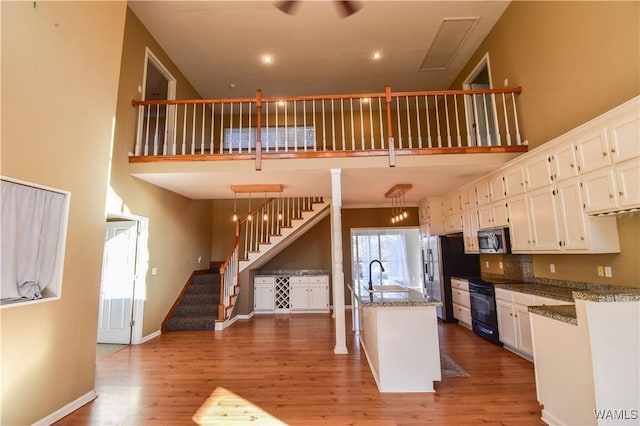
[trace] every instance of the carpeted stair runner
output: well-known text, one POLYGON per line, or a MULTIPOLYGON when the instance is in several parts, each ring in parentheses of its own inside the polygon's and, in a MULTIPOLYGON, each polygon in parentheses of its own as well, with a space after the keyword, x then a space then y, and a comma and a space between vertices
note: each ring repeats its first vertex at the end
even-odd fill
POLYGON ((206 274, 196 275, 184 294, 181 299, 172 316, 167 323, 166 328, 167 331, 189 331, 214 330, 219 301, 220 283, 220 274, 208 273, 206 274))

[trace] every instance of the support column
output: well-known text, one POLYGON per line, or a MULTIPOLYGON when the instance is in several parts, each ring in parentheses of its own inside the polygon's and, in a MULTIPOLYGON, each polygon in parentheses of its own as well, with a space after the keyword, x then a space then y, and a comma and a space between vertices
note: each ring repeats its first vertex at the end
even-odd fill
POLYGON ((341 193, 341 169, 331 169, 332 187, 331 224, 332 262, 333 268, 332 280, 333 286, 333 306, 335 322, 335 332, 336 342, 334 350, 334 354, 348 354, 346 342, 345 304, 344 297, 345 292, 343 258, 341 209, 342 204, 341 193))

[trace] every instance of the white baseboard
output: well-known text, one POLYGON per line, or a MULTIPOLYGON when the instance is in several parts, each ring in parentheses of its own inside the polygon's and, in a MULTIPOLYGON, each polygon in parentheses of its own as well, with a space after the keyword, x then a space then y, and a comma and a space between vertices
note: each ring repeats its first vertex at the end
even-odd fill
POLYGON ((542 412, 541 420, 548 425, 554 426, 557 425, 564 425, 564 423, 557 417, 544 408, 542 412))
POLYGON ((242 320, 246 320, 250 319, 254 316, 254 312, 249 313, 251 314, 243 315, 237 315, 223 322, 216 322, 215 327, 215 331, 221 331, 228 327, 240 319, 242 320))
POLYGON ((161 334, 161 330, 156 330, 156 331, 149 334, 143 337, 142 338, 140 344, 145 343, 148 341, 160 336, 161 334))
POLYGON ((56 422, 97 398, 96 390, 92 390, 85 394, 51 414, 35 422, 33 425, 38 426, 42 425, 43 426, 50 425, 56 422))

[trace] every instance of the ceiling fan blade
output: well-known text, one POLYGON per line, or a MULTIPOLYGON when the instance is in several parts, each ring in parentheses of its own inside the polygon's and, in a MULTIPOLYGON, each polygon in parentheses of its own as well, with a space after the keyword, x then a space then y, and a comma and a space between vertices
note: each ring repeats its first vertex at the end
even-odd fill
POLYGON ((293 15, 293 14, 299 3, 299 1, 297 0, 288 0, 286 1, 282 1, 275 3, 275 7, 284 13, 291 15, 293 15))
POLYGON ((361 9, 362 5, 358 2, 346 0, 338 0, 335 2, 338 8, 338 11, 342 18, 348 17, 352 15, 361 9))

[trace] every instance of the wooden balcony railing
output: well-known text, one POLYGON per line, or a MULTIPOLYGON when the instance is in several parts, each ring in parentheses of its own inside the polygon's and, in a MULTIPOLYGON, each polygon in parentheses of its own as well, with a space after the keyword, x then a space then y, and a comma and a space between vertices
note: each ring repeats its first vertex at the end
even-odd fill
POLYGON ((255 98, 149 101, 131 101, 139 111, 137 134, 132 162, 150 161, 231 159, 236 158, 256 158, 256 169, 260 170, 262 157, 312 157, 374 155, 388 155, 391 166, 395 165, 395 156, 419 153, 447 153, 496 151, 496 147, 519 147, 523 145, 518 115, 517 98, 522 89, 453 90, 392 93, 388 85, 383 93, 265 98, 259 89, 255 98))

